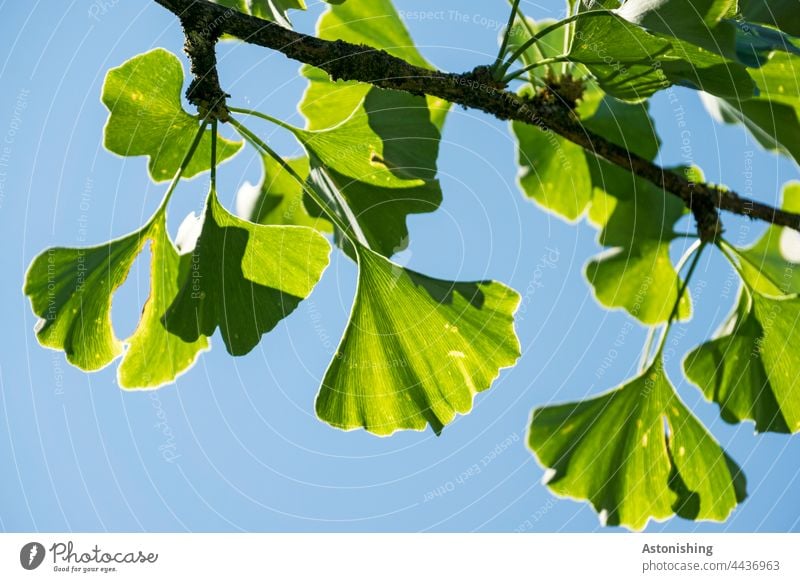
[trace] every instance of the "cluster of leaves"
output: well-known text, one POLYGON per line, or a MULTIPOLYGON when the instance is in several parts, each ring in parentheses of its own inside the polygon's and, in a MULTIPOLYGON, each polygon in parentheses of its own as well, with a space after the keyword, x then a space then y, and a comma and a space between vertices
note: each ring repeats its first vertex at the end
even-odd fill
MULTIPOLYGON (((412 271, 390 260, 408 244, 407 216, 436 211, 443 198, 437 174, 438 142, 450 105, 440 99, 390 91, 355 82, 332 81, 323 71, 304 65, 300 70, 310 83, 298 107, 308 121, 304 129, 265 114, 232 107, 230 123, 244 141, 230 141, 217 135, 217 121, 189 114, 180 103, 185 77, 178 57, 157 48, 108 71, 101 98, 109 111, 103 144, 123 156, 147 156, 150 176, 156 182, 171 180, 161 204, 142 229, 92 248, 49 248, 33 259, 24 288, 40 321, 35 332, 43 345, 64 351, 69 362, 90 372, 119 359, 118 380, 125 389, 157 388, 171 382, 193 364, 218 329, 229 354, 246 355, 312 291, 329 262, 330 240, 358 265, 358 284, 349 323, 322 381, 316 403, 317 416, 333 426, 385 435, 401 429, 441 431, 458 414, 470 411, 476 393, 488 389, 503 367, 513 366, 521 352, 512 320, 520 295, 496 281, 445 281, 412 271), (151 250, 151 291, 135 332, 124 341, 116 337, 111 320, 111 299, 148 242, 151 250), (216 194, 215 166, 242 151, 245 140, 263 161, 262 180, 239 189, 236 216, 223 207, 216 194), (211 185, 202 216, 187 216, 173 241, 166 229, 168 202, 179 181, 211 170, 211 185), (250 115, 264 118, 291 133, 307 154, 285 160, 241 122, 250 115)), ((588 400, 534 410, 528 444, 551 475, 547 485, 556 493, 590 501, 607 523, 642 528, 650 518, 725 519, 746 494, 743 473, 684 404, 663 369, 663 343, 671 322, 692 316, 688 282, 669 255, 678 222, 687 211, 680 200, 542 128, 514 122, 522 192, 568 222, 587 217, 607 251, 588 262, 586 276, 602 306, 621 309, 663 335, 655 350, 646 349, 642 373, 619 388, 588 400)), ((515 1, 494 70, 498 80, 518 83, 520 94, 546 93, 569 104, 587 129, 651 161, 661 145, 648 112, 647 98, 676 84, 701 91, 710 110, 724 121, 743 123, 764 147, 796 158, 800 148, 797 21, 786 2, 693 0, 603 0, 589 3, 568 2, 569 16, 560 22, 525 18, 515 1), (580 88, 578 96, 563 97, 566 86, 580 88)), ((757 431, 799 432, 798 359, 789 351, 800 310, 797 233, 772 226, 754 247, 743 249, 714 240, 742 278, 737 306, 716 338, 695 349, 685 360, 685 372, 729 422, 754 421, 757 431)), ((334 0, 318 22, 317 37, 377 47, 420 67, 433 68, 418 51, 390 0, 334 0)), ((225 6, 290 27, 287 10, 305 7, 300 0, 217 0, 225 6)), ((800 211, 800 184, 785 189, 784 207, 800 211)), ((699 168, 674 168, 694 180, 703 180, 699 168)), ((683 259, 696 261, 705 244, 695 244, 683 259)))

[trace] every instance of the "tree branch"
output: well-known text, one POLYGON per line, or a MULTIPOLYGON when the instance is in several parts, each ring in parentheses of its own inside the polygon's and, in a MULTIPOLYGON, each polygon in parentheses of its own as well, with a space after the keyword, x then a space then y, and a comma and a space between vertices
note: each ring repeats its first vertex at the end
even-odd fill
POLYGON ((593 154, 627 170, 680 198, 696 217, 700 239, 713 242, 721 231, 717 209, 800 230, 800 215, 784 211, 740 196, 735 192, 709 184, 690 182, 686 177, 667 170, 587 130, 575 116, 571 108, 551 92, 539 93, 531 98, 525 98, 505 89, 505 85, 494 80, 487 67, 482 66, 463 74, 448 73, 417 67, 382 50, 337 40, 329 41, 284 28, 280 26, 204 0, 154 0, 178 16, 183 26, 187 41, 186 46, 195 79, 190 87, 189 97, 197 106, 218 111, 220 120, 226 119, 225 94, 219 85, 213 48, 222 33, 234 36, 245 42, 278 51, 290 58, 323 69, 335 80, 360 81, 382 88, 402 91, 417 95, 431 95, 462 106, 483 111, 503 120, 512 120, 534 125, 545 131, 551 131, 582 147, 593 154))

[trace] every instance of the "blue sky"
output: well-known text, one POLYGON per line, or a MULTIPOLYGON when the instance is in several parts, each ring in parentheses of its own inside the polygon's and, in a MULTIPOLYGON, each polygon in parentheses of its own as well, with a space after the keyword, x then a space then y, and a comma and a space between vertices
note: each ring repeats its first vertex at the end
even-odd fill
MULTIPOLYGON (((98 99, 105 70, 157 45, 181 55, 182 36, 176 19, 151 1, 0 2, 0 140, 0 247, 2 254, 0 385, 0 529, 59 531, 595 531, 603 529, 587 504, 554 498, 540 482, 543 472, 523 443, 531 408, 602 392, 634 374, 645 331, 624 314, 600 309, 583 278, 583 265, 598 249, 592 227, 565 224, 524 199, 517 190, 514 146, 506 125, 483 114, 454 107, 445 125, 439 165, 445 200, 439 212, 410 218, 411 246, 404 259, 411 268, 433 276, 455 279, 495 278, 521 290, 525 303, 517 327, 524 353, 518 367, 504 372, 491 390, 477 397, 475 411, 446 428, 440 439, 431 432, 399 434, 389 439, 335 430, 315 419, 312 405, 322 375, 345 325, 355 286, 355 266, 337 255, 313 295, 246 357, 231 359, 216 336, 214 349, 174 385, 152 393, 125 394, 116 386, 115 365, 91 376, 68 366, 62 354, 40 348, 32 331, 35 319, 20 289, 29 260, 47 246, 99 243, 137 228, 158 204, 165 187, 148 181, 145 158, 120 158, 102 149, 101 134, 107 112, 98 99)), ((736 295, 729 270, 719 255, 705 254, 694 281, 705 286, 692 321, 681 328, 668 369, 682 396, 747 473, 750 497, 725 524, 698 524, 677 519, 648 527, 653 531, 800 531, 800 499, 797 492, 800 440, 773 435, 755 436, 751 424, 730 426, 680 374, 680 359, 724 320, 736 295)), ((661 164, 685 163, 686 147, 707 178, 776 203, 782 183, 799 177, 794 164, 761 150, 740 128, 714 125, 693 92, 678 89, 676 105, 661 95, 653 99, 653 112, 663 143, 661 164)), ((413 13, 432 10, 430 1, 397 0, 414 37, 426 57, 444 70, 462 71, 494 59, 497 33, 507 15, 507 3, 439 1, 428 19, 413 13)), ((305 84, 293 62, 263 49, 228 42, 219 49, 221 79, 234 104, 258 109, 301 125, 296 106, 305 84)), ((120 337, 132 331, 148 289, 146 255, 115 298, 113 317, 120 337)), ((231 209, 240 183, 259 179, 260 163, 251 150, 219 168, 220 198, 231 209)), ((208 182, 204 175, 180 185, 169 212, 172 232, 190 210, 199 211, 208 182)), ((754 241, 762 227, 728 217, 728 237, 736 242, 754 241)), ((287 156, 299 146, 272 126, 256 125, 257 130, 287 156)), ((522 2, 529 17, 556 17, 563 10, 560 2, 522 2)), ((297 29, 310 31, 323 6, 312 1, 309 13, 293 15, 297 29)))

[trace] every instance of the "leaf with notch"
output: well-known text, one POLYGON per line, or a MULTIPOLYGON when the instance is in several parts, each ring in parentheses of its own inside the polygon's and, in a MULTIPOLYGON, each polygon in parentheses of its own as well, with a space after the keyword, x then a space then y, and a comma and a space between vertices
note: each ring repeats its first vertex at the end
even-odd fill
MULTIPOLYGON (((586 275, 600 303, 609 308, 620 307, 644 323, 651 325, 666 322, 678 297, 681 280, 670 258, 669 246, 675 235, 673 228, 678 219, 685 214, 686 209, 680 200, 669 195, 643 179, 628 176, 625 183, 613 186, 614 197, 596 189, 590 212, 590 219, 603 228, 598 239, 601 244, 613 248, 589 262, 586 268, 586 275)), ((691 298, 686 292, 681 298, 678 313, 680 319, 688 318, 691 313, 691 298)))
MULTIPOLYGON (((176 174, 185 154, 200 128, 200 120, 182 109, 181 95, 184 79, 181 63, 175 55, 163 49, 157 48, 132 58, 121 65, 108 71, 102 90, 102 100, 110 113, 104 129, 104 145, 108 150, 123 156, 145 155, 149 157, 148 167, 151 178, 157 182, 169 180, 176 174)), ((206 131, 183 174, 186 179, 210 169, 211 131, 206 131)), ((236 155, 243 142, 234 142, 218 136, 216 149, 218 163, 236 155)))
POLYGON ((800 338, 797 325, 800 318, 800 299, 796 295, 778 298, 765 296, 757 291, 743 289, 736 307, 714 339, 703 344, 686 356, 683 366, 688 379, 700 387, 707 398, 719 405, 722 418, 730 424, 752 419, 758 432, 794 433, 800 431, 800 380, 797 373, 800 361, 792 347, 800 338))
POLYGON ((589 501, 600 515, 604 525, 622 525, 635 530, 642 530, 650 519, 661 520, 676 515, 687 519, 723 521, 746 496, 746 485, 743 473, 681 401, 663 369, 660 353, 655 362, 642 374, 622 386, 588 400, 539 408, 533 411, 528 437, 529 446, 543 466, 549 469, 547 487, 556 494, 589 501))
MULTIPOLYGON (((434 70, 433 66, 419 53, 403 21, 390 0, 351 0, 340 5, 331 6, 320 18, 317 24, 316 37, 326 40, 339 40, 383 50, 416 66, 434 70)), ((350 81, 332 81, 324 71, 305 65, 301 68, 302 74, 311 81, 298 108, 308 120, 308 129, 325 129, 341 123, 357 109, 371 89, 369 84, 350 81)), ((402 103, 401 108, 430 109, 430 121, 441 131, 450 104, 436 97, 420 97, 392 91, 385 91, 394 94, 393 100, 402 103)))
POLYGON ((235 217, 221 206, 213 189, 208 197, 198 238, 181 245, 181 289, 163 317, 164 326, 187 342, 194 342, 203 336, 209 337, 219 328, 228 352, 233 355, 245 355, 257 345, 262 335, 272 329, 295 309, 314 287, 328 263, 329 245, 322 235, 314 229, 297 226, 256 225, 235 217))
MULTIPOLYGON (((435 177, 439 138, 438 131, 428 118, 426 109, 413 108, 398 114, 397 94, 370 90, 363 104, 350 119, 331 129, 315 131, 292 129, 309 153, 311 165, 310 182, 329 204, 328 209, 341 215, 343 203, 354 213, 347 219, 367 237, 362 240, 376 251, 387 257, 404 249, 408 243, 406 220, 408 214, 434 212, 442 200, 441 187, 435 177)), ((320 211, 306 199, 311 216, 321 216, 320 211)), ((337 240, 345 242, 340 235, 337 240)))
POLYGON ((347 430, 361 428, 379 435, 387 435, 402 429, 423 430, 429 424, 437 434, 457 415, 469 412, 476 394, 489 388, 501 368, 512 366, 520 355, 520 346, 513 328, 513 314, 519 303, 519 295, 510 288, 493 281, 455 282, 431 278, 402 267, 358 243, 354 243, 359 266, 358 286, 348 326, 324 378, 316 403, 317 416, 333 426, 347 430))
POLYGON ((36 326, 37 339, 44 346, 64 352, 69 363, 86 371, 94 371, 105 367, 123 352, 123 342, 116 337, 111 322, 111 306, 113 293, 124 282, 133 263, 147 240, 147 234, 140 230, 110 242, 87 248, 51 248, 44 251, 33 260, 26 274, 24 292, 30 298, 33 312, 41 318, 36 326))

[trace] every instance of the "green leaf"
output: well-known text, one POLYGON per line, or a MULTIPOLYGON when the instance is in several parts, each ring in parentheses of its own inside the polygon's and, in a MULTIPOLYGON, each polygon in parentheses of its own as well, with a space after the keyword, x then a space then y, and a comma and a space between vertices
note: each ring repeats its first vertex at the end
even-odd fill
MULTIPOLYGON (((101 99, 110 112, 104 131, 104 144, 107 149, 122 156, 146 155, 150 158, 148 167, 151 178, 157 182, 171 179, 176 173, 189 146, 199 130, 201 120, 182 109, 181 94, 184 78, 181 63, 175 55, 163 49, 158 48, 139 55, 108 71, 103 87, 101 99)), ((206 130, 193 156, 182 177, 189 178, 210 169, 211 149, 211 132, 206 130)), ((217 162, 222 162, 238 152, 243 143, 217 137, 217 162)))
POLYGON ((596 78, 601 88, 609 94, 622 99, 636 101, 648 97, 658 90, 669 86, 659 67, 671 47, 670 42, 650 34, 636 25, 630 23, 613 12, 609 12, 603 15, 581 18, 576 21, 574 34, 568 55, 572 61, 582 63, 596 78))
POLYGON ((227 212, 218 201, 213 189, 209 196, 199 230, 199 235, 179 244, 181 255, 181 289, 163 317, 164 326, 186 342, 195 342, 202 336, 210 337, 218 326, 228 352, 233 355, 245 355, 258 344, 262 335, 272 329, 298 305, 311 291, 327 265, 330 246, 321 234, 310 228, 295 226, 256 225, 240 219, 227 212))
MULTIPOLYGON (((627 190, 621 186, 614 186, 612 190, 617 196, 611 196, 600 190, 596 190, 589 217, 602 229, 598 241, 610 250, 589 262, 586 269, 586 275, 599 302, 610 308, 623 308, 642 322, 651 325, 666 322, 678 297, 681 280, 672 263, 669 251, 670 242, 676 238, 673 229, 675 223, 686 211, 682 202, 646 181, 628 176, 627 196, 620 195, 627 190)), ((686 292, 681 298, 678 313, 680 319, 688 318, 691 313, 691 298, 686 292)))
MULTIPOLYGON (((738 254, 745 259, 742 265, 750 274, 749 282, 752 287, 766 294, 778 295, 800 293, 800 235, 793 229, 774 226, 770 226, 761 238, 751 247, 744 249, 736 249, 738 254)), ((790 182, 784 187, 782 208, 789 212, 800 213, 800 182, 790 182)))
POLYGON ((146 232, 138 231, 121 238, 90 248, 49 248, 33 259, 25 278, 24 292, 30 299, 34 313, 41 318, 35 328, 38 341, 46 347, 64 351, 67 359, 70 363, 86 371, 96 371, 106 366, 123 352, 123 344, 115 335, 111 321, 111 306, 113 293, 125 280, 133 263, 146 241, 146 232))
MULTIPOLYGON (((333 170, 327 168, 312 156, 309 184, 326 202, 327 210, 336 214, 352 226, 356 238, 387 258, 408 247, 409 236, 406 219, 409 214, 432 212, 441 204, 441 190, 437 182, 421 182, 420 186, 412 188, 383 188, 350 179, 333 170)), ((345 235, 336 229, 336 240, 354 259, 354 254, 345 235)), ((321 208, 311 212, 313 216, 324 217, 321 208)))
POLYGON ((622 17, 631 22, 655 32, 668 36, 679 38, 712 51, 720 51, 724 54, 733 52, 735 44, 735 29, 727 23, 720 25, 720 21, 733 10, 735 11, 736 0, 627 0, 618 12, 622 17))
POLYGON ((642 530, 650 519, 661 520, 676 515, 687 519, 724 521, 747 493, 743 473, 681 401, 667 377, 659 354, 655 362, 642 374, 624 385, 592 399, 534 410, 528 437, 529 446, 550 474, 547 487, 557 494, 589 501, 606 525, 622 525, 635 530, 642 530))
POLYGON ((167 232, 165 223, 166 215, 162 212, 146 231, 151 243, 151 293, 145 304, 140 321, 134 333, 128 340, 128 345, 118 369, 118 379, 121 387, 130 389, 143 388, 155 388, 174 381, 176 377, 191 367, 201 352, 209 348, 207 338, 201 338, 188 344, 169 331, 161 322, 161 318, 178 293, 180 258, 167 232))
POLYGON ((518 176, 519 187, 526 196, 534 200, 543 207, 570 221, 576 220, 581 216, 592 197, 592 182, 586 155, 583 148, 551 132, 520 122, 511 122, 512 130, 517 141, 518 164, 520 169, 518 176))
POLYGON ((513 314, 519 303, 519 295, 508 287, 492 281, 454 282, 431 278, 401 267, 361 245, 355 244, 359 267, 358 287, 348 326, 325 376, 316 404, 317 416, 333 426, 344 429, 364 428, 374 434, 387 435, 399 429, 422 430, 429 424, 437 434, 459 413, 464 414, 471 409, 475 394, 487 389, 503 367, 512 366, 520 355, 520 347, 513 328, 513 314))
POLYGON ((791 348, 800 337, 796 327, 800 313, 800 300, 795 296, 777 299, 764 296, 753 290, 747 291, 743 288, 736 308, 714 338, 694 350, 684 359, 684 370, 689 379, 701 388, 706 397, 719 405, 722 418, 730 424, 752 419, 758 432, 792 433, 800 431, 800 389, 797 380, 797 371, 800 364, 796 350, 791 348))
POLYGON ((319 159, 325 166, 341 174, 364 183, 386 188, 407 188, 421 186, 425 180, 433 180, 435 176, 439 142, 439 132, 429 119, 426 108, 404 107, 404 101, 399 93, 376 90, 369 91, 361 107, 348 119, 336 126, 323 130, 308 130, 287 126, 309 152, 319 159))
POLYGON ((739 0, 738 4, 741 14, 746 21, 760 23, 775 27, 791 35, 800 36, 800 18, 798 18, 798 9, 797 0, 739 0))
MULTIPOLYGON (((328 209, 341 215, 346 206, 354 213, 347 220, 364 233, 362 241, 381 254, 389 256, 404 249, 408 243, 406 220, 408 214, 434 212, 443 199, 439 182, 435 179, 439 140, 438 129, 429 121, 427 109, 417 107, 403 108, 404 100, 398 93, 372 90, 367 95, 362 106, 347 120, 331 129, 311 131, 291 128, 311 157, 311 183, 328 203, 328 209)), ((337 234, 337 239, 343 242, 343 238, 337 234)), ((311 212, 315 217, 322 214, 311 212)))
MULTIPOLYGON (((288 11, 291 9, 306 10, 305 0, 210 0, 225 7, 235 9, 237 11, 279 24, 287 28, 291 28, 291 23, 288 17, 288 11)), ((341 4, 346 0, 324 0, 330 4, 341 4)))
MULTIPOLYGON (((332 232, 332 227, 329 221, 311 216, 303 203, 303 186, 280 164, 270 156, 262 154, 263 174, 258 186, 246 182, 241 186, 237 195, 237 214, 246 220, 259 224, 307 226, 323 232, 332 232)), ((309 162, 307 157, 284 160, 303 181, 307 178, 309 171, 309 162)))
MULTIPOLYGON (((518 162, 520 169, 518 176, 519 184, 524 194, 558 215, 571 221, 580 217, 591 201, 593 188, 599 188, 614 194, 612 184, 621 185, 618 195, 623 196, 632 179, 630 173, 595 157, 580 147, 553 133, 532 125, 512 122, 512 129, 517 141, 518 162)), ((587 129, 647 159, 653 159, 659 150, 660 142, 648 113, 648 103, 631 104, 616 99, 591 85, 586 89, 577 109, 578 116, 587 129)))
POLYGON ((743 101, 736 99, 724 100, 706 96, 703 100, 710 112, 720 121, 728 123, 742 123, 765 149, 790 155, 800 163, 800 90, 797 79, 800 72, 800 58, 786 53, 775 53, 764 65, 757 69, 751 69, 750 73, 755 81, 759 92, 758 96, 743 101))
MULTIPOLYGON (((431 69, 435 69, 418 51, 403 21, 390 0, 350 0, 340 5, 332 6, 318 19, 316 36, 325 40, 339 40, 383 50, 416 66, 431 69)), ((308 120, 308 129, 322 129, 334 126, 348 118, 364 100, 371 88, 369 84, 347 81, 332 81, 324 71, 308 66, 303 66, 300 71, 311 81, 298 108, 308 120)), ((449 108, 447 102, 435 97, 424 98, 397 92, 394 99, 402 102, 401 108, 429 108, 431 121, 440 131, 449 108)))

